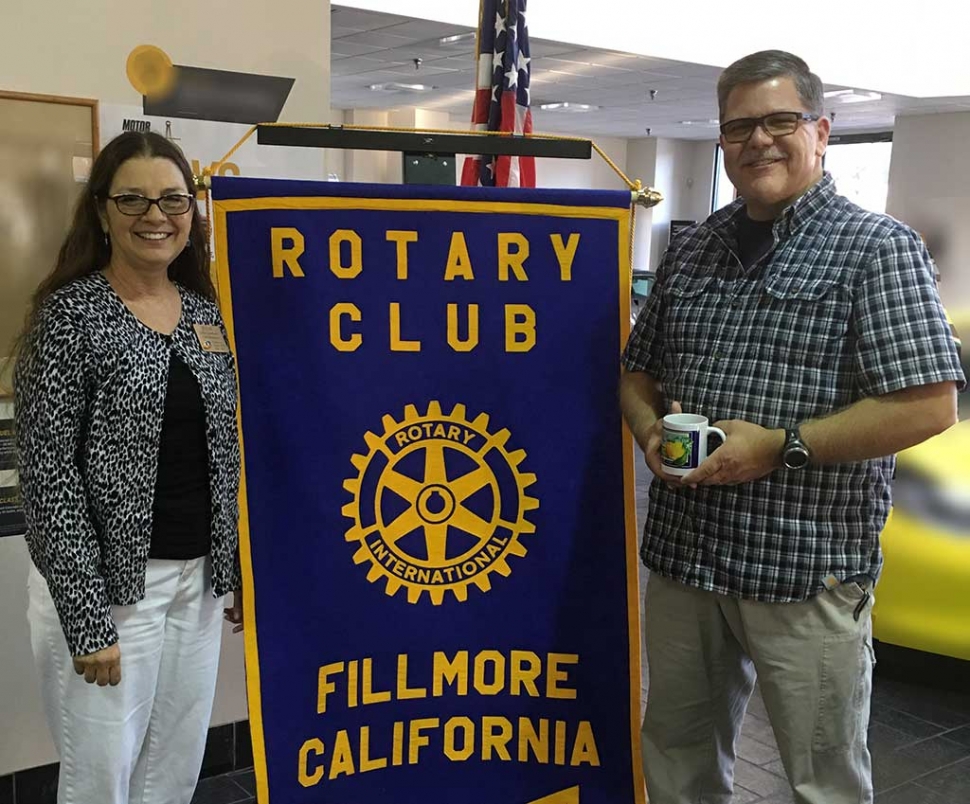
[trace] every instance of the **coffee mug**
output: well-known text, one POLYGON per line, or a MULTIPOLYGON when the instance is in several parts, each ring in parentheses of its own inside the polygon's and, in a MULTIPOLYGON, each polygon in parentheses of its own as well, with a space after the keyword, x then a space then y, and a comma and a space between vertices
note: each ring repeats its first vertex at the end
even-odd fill
POLYGON ((663 438, 660 449, 662 465, 666 474, 680 476, 684 476, 696 469, 708 456, 708 439, 711 434, 717 435, 722 441, 726 440, 726 434, 719 428, 710 426, 707 418, 698 414, 668 414, 663 420, 663 438))

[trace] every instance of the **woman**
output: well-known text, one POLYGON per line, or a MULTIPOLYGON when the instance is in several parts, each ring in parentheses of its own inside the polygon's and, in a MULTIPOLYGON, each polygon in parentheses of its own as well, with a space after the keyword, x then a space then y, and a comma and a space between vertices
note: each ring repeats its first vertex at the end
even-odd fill
MULTIPOLYGON (((239 478, 235 373, 210 278, 206 237, 197 213, 190 168, 180 150, 158 134, 125 133, 110 142, 98 156, 53 271, 36 293, 17 362, 15 378, 16 433, 32 567, 28 583, 31 636, 49 724, 61 758, 58 804, 175 804, 191 800, 201 764, 214 693, 221 637, 221 597, 241 588, 237 544, 237 494, 239 478)), ((239 624, 241 596, 237 590, 233 607, 224 610, 226 619, 239 624)))

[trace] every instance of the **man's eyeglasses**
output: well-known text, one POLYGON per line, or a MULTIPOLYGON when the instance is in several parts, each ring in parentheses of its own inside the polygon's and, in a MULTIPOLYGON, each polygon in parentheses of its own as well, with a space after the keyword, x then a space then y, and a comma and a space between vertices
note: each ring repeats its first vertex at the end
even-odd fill
POLYGON ((162 196, 158 198, 150 198, 136 194, 120 194, 106 197, 107 199, 113 201, 121 214, 128 216, 138 216, 146 214, 152 205, 157 205, 161 212, 167 215, 181 215, 188 212, 194 201, 194 197, 187 194, 171 194, 162 196))
POLYGON ((726 141, 733 144, 745 143, 759 126, 771 137, 783 137, 793 134, 802 122, 813 122, 819 120, 820 115, 816 114, 799 112, 777 112, 758 118, 739 118, 725 122, 720 126, 720 130, 726 141))

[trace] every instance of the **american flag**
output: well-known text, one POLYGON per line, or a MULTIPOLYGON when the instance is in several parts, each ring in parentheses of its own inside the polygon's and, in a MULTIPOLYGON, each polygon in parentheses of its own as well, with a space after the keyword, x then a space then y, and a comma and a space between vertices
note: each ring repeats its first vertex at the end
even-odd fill
MULTIPOLYGON (((479 30, 478 87, 472 122, 478 131, 498 131, 527 135, 532 132, 530 80, 530 50, 526 14, 527 0, 482 0, 479 30)), ((535 157, 500 156, 496 157, 467 157, 463 166, 462 185, 508 187, 535 187, 535 157)))

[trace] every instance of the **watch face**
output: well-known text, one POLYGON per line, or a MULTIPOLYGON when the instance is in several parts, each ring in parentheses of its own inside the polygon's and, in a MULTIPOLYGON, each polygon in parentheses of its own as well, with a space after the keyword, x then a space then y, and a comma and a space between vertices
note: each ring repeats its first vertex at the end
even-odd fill
POLYGON ((809 461, 809 454, 804 448, 798 447, 793 447, 786 450, 784 457, 784 461, 787 467, 791 469, 800 469, 805 467, 809 461))

